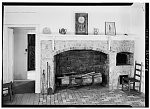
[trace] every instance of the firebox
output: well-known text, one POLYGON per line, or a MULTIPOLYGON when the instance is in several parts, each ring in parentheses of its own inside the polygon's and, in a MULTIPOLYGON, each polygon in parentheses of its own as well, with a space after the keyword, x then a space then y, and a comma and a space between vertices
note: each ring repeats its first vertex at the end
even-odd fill
POLYGON ((116 61, 116 65, 131 65, 132 63, 133 57, 133 53, 127 52, 119 52, 118 54, 117 52, 116 61))
POLYGON ((84 50, 71 50, 60 53, 54 56, 54 61, 56 62, 55 71, 56 69, 55 76, 55 81, 56 85, 61 86, 61 84, 62 84, 60 79, 56 79, 59 77, 69 76, 73 74, 70 73, 74 72, 74 75, 82 75, 87 74, 91 72, 100 73, 102 76, 102 84, 104 85, 108 84, 107 80, 108 76, 108 58, 107 54, 104 53, 99 51, 92 50, 88 50, 82 49, 84 50))

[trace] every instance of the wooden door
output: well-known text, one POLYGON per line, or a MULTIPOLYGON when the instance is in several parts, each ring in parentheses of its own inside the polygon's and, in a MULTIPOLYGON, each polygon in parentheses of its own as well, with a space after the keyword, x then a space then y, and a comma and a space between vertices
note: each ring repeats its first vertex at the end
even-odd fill
POLYGON ((28 34, 28 69, 27 67, 28 71, 35 70, 35 34, 28 34))

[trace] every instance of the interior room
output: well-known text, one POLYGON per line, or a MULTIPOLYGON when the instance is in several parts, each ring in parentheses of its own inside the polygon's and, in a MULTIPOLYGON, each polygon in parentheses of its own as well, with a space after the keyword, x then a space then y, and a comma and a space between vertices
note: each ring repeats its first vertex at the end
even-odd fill
POLYGON ((88 4, 80 5, 70 5, 66 4, 62 5, 53 4, 45 5, 13 5, 3 4, 3 57, 3 73, 2 77, 3 89, 3 106, 19 105, 46 105, 50 106, 57 105, 66 105, 70 106, 77 105, 100 105, 98 106, 113 105, 135 107, 145 107, 145 12, 146 3, 123 3, 122 5, 118 4, 110 4, 97 3, 99 4, 87 5, 88 4), (130 86, 130 77, 134 78, 133 86, 130 86), (138 70, 139 74, 135 74, 137 68, 136 65, 139 66, 138 70), (135 78, 137 75, 140 79, 135 78))

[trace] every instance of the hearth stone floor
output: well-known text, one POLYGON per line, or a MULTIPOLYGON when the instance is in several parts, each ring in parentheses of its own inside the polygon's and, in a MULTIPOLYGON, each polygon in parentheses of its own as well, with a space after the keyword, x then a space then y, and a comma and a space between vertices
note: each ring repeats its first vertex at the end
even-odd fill
POLYGON ((56 105, 54 106, 61 105, 67 105, 68 107, 73 105, 76 106, 85 106, 87 107, 88 105, 103 106, 108 107, 112 105, 116 105, 120 106, 125 105, 129 105, 133 107, 145 107, 145 99, 143 96, 135 94, 131 94, 129 95, 125 92, 124 92, 120 89, 115 90, 111 91, 106 87, 99 86, 95 85, 91 86, 86 86, 70 88, 67 89, 65 88, 58 89, 55 93, 55 94, 50 95, 42 94, 33 94, 28 93, 24 94, 15 94, 12 101, 11 102, 7 100, 8 101, 3 101, 4 105, 2 106, 8 106, 15 105, 19 106, 24 105, 29 105, 32 107, 31 105, 42 105, 51 106, 56 105))

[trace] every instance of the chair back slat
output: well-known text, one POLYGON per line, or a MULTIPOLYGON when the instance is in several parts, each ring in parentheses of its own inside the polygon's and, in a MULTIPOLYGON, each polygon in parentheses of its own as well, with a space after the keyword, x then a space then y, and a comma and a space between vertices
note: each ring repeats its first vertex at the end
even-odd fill
POLYGON ((141 77, 141 75, 135 74, 135 76, 141 77))
POLYGON ((135 60, 135 64, 134 73, 134 79, 136 75, 135 76, 136 73, 136 69, 135 71, 136 67, 136 62, 135 60))
POLYGON ((139 88, 139 92, 141 92, 141 87, 142 73, 142 69, 143 63, 141 61, 141 64, 140 64, 135 61, 135 68, 134 72, 135 70, 134 75, 135 80, 137 76, 139 79, 138 80, 140 81, 139 88))
POLYGON ((134 74, 134 78, 136 78, 136 76, 141 77, 139 79, 141 82, 142 72, 142 63, 140 64, 135 61, 135 67, 134 74))
POLYGON ((141 69, 134 69, 137 71, 141 72, 141 69))
POLYGON ((136 64, 136 65, 141 66, 141 64, 137 63, 136 64))

